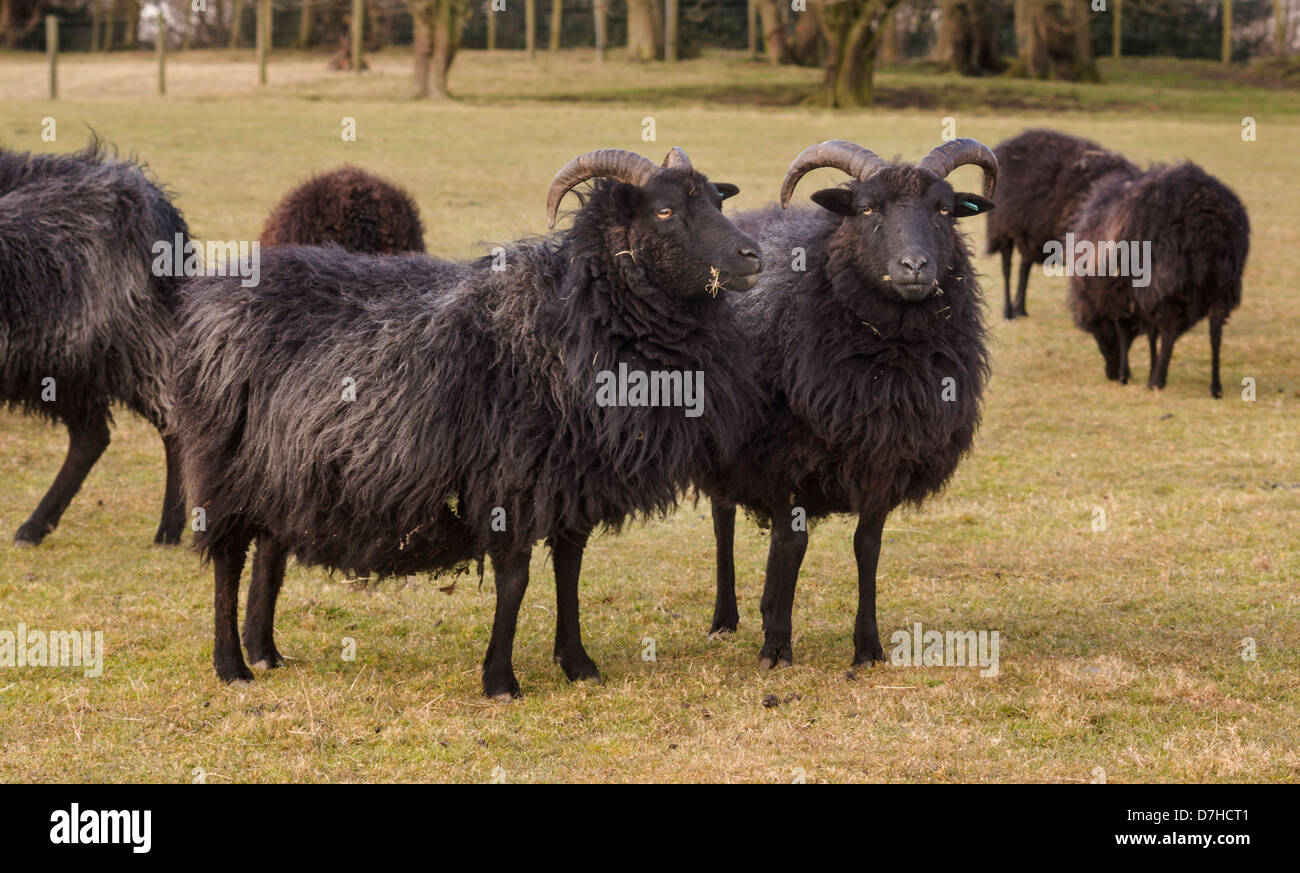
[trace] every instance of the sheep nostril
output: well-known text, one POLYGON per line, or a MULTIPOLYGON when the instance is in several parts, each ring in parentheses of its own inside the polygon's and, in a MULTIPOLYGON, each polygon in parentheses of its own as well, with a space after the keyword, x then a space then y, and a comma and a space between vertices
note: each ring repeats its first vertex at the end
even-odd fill
POLYGON ((899 257, 899 263, 914 273, 919 273, 924 266, 928 263, 928 259, 924 256, 919 254, 907 254, 899 257))
POLYGON ((749 246, 741 246, 738 251, 741 256, 748 258, 758 260, 759 258, 759 253, 757 249, 749 246))

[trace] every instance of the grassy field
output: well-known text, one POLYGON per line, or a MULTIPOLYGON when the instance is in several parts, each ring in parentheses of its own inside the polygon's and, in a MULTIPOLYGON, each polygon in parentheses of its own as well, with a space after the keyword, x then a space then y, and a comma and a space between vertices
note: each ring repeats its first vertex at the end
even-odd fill
MULTIPOLYGON (((795 666, 759 673, 757 601, 767 543, 750 523, 738 525, 742 628, 728 639, 708 640, 713 564, 707 505, 689 506, 663 521, 595 541, 584 567, 583 628, 606 685, 569 685, 550 658, 555 604, 549 566, 539 548, 514 660, 526 697, 508 706, 480 699, 478 671, 491 621, 492 581, 415 578, 370 584, 291 567, 278 618, 278 641, 291 663, 246 687, 221 687, 211 669, 211 577, 189 550, 151 547, 162 490, 162 445, 144 422, 121 412, 112 444, 55 531, 38 550, 0 546, 0 628, 102 629, 107 662, 98 679, 74 669, 0 668, 0 781, 702 780, 733 781, 1215 781, 1300 779, 1300 562, 1295 548, 1300 519, 1300 291, 1298 93, 1221 79, 1210 66, 1149 63, 1106 68, 1106 86, 948 80, 905 69, 881 75, 882 108, 841 115, 795 105, 816 74, 715 57, 662 71, 610 62, 600 73, 583 53, 542 61, 536 76, 519 57, 466 52, 451 80, 466 101, 438 106, 407 101, 406 58, 384 53, 366 76, 325 75, 321 58, 276 55, 270 89, 257 89, 247 52, 176 58, 169 98, 152 97, 149 58, 67 58, 62 101, 40 101, 43 71, 38 57, 0 55, 0 144, 10 148, 74 150, 86 142, 86 126, 146 160, 171 187, 200 238, 254 238, 273 201, 305 174, 349 160, 401 181, 421 204, 432 252, 466 257, 491 241, 543 230, 546 185, 563 160, 594 147, 636 148, 657 159, 678 144, 713 178, 742 186, 736 209, 771 201, 791 157, 810 142, 837 136, 913 160, 938 142, 943 119, 989 144, 1035 124, 1091 136, 1142 161, 1191 158, 1230 184, 1248 205, 1254 230, 1243 305, 1225 330, 1224 400, 1211 401, 1205 325, 1179 342, 1166 392, 1107 383, 1093 341, 1073 328, 1064 306, 1064 280, 1032 276, 1028 321, 992 321, 994 371, 977 446, 941 499, 890 519, 879 578, 882 637, 905 627, 999 630, 1001 673, 988 679, 969 669, 880 667, 847 675, 856 595, 850 524, 834 519, 814 529, 795 608, 795 666), (1242 117, 1257 119, 1258 141, 1242 142, 1242 117), (57 120, 57 142, 41 142, 43 118, 57 120), (356 119, 357 142, 341 141, 343 117, 356 119), (654 117, 656 143, 641 142, 644 118, 654 117), (1243 378, 1256 380, 1257 401, 1240 398, 1243 378), (356 660, 341 659, 343 637, 356 640, 356 660), (1242 639, 1254 639, 1258 660, 1242 660, 1242 639), (1106 510, 1106 531, 1091 529, 1096 508, 1106 510), (657 661, 642 660, 645 639, 654 639, 657 661)), ((33 508, 63 459, 64 434, 35 421, 0 412, 0 533, 6 540, 33 508)), ((1001 301, 997 265, 980 254, 989 301, 1001 301)), ((1144 384, 1146 352, 1137 347, 1136 379, 1144 384)), ((973 245, 982 247, 983 223, 968 223, 973 245)), ((825 170, 800 195, 838 178, 825 170)))

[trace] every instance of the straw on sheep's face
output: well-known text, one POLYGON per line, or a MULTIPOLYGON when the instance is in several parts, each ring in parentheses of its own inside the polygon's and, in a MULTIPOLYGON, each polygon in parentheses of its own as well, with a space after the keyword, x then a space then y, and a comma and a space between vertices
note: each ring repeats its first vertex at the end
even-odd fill
POLYGON ((725 183, 712 183, 696 171, 667 169, 642 186, 619 184, 614 188, 614 200, 629 225, 629 238, 638 260, 658 286, 689 289, 689 295, 715 294, 720 290, 747 291, 755 286, 761 267, 759 243, 733 225, 721 212, 723 200, 738 193, 738 187, 725 183))

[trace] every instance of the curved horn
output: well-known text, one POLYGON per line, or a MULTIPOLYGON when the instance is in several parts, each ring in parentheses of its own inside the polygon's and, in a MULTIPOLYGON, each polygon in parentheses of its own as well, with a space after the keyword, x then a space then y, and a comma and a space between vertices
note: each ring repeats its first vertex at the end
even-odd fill
POLYGON ((971 164, 981 167, 984 174, 984 196, 991 199, 996 189, 998 173, 998 161, 993 151, 983 144, 971 138, 958 138, 945 143, 935 148, 918 164, 919 168, 933 173, 941 179, 945 178, 959 166, 971 164))
POLYGON ((607 177, 633 185, 643 186, 660 171, 650 160, 634 153, 618 149, 604 149, 590 152, 574 158, 561 168, 554 178, 547 197, 548 227, 554 226, 560 201, 567 192, 577 185, 592 178, 607 177))
POLYGON ((781 189, 781 204, 783 208, 787 206, 797 184, 806 173, 816 168, 829 167, 841 170, 859 181, 864 181, 879 170, 889 166, 888 162, 869 150, 845 140, 830 140, 807 148, 796 157, 789 167, 781 189))
POLYGON ((666 169, 680 169, 692 171, 693 167, 686 153, 679 147, 673 147, 669 152, 665 158, 662 167, 666 169))

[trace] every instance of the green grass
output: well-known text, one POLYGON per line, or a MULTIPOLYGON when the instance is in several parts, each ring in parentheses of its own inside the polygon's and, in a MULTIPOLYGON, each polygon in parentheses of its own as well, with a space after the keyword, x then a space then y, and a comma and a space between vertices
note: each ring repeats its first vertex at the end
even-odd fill
MULTIPOLYGON (((64 101, 31 100, 42 75, 39 58, 0 55, 0 143, 22 149, 77 149, 86 125, 146 159, 172 187, 198 236, 253 238, 272 203, 306 173, 350 160, 403 182, 421 204, 432 252, 467 257, 486 242, 544 230, 544 195, 553 171, 576 152, 613 145, 657 157, 678 144, 712 177, 741 185, 738 209, 769 202, 792 155, 813 141, 839 136, 913 159, 938 142, 943 116, 954 116, 959 134, 994 142, 1034 124, 1087 134, 1140 160, 1195 159, 1241 194, 1255 227, 1243 305, 1226 328, 1223 401, 1208 398, 1208 344, 1203 326, 1180 341, 1164 393, 1106 383, 1098 353, 1064 311, 1064 281, 1033 275, 1027 322, 992 321, 994 369, 978 444, 941 499, 891 519, 881 562, 879 613, 884 636, 918 621, 934 629, 997 629, 1001 635, 1001 674, 988 680, 967 669, 879 667, 846 677, 856 596, 848 522, 833 519, 814 529, 796 604, 795 667, 760 674, 757 605, 766 541, 748 522, 738 526, 741 631, 709 642, 713 560, 707 505, 687 506, 668 519, 594 542, 583 569, 583 628, 606 685, 568 685, 550 658, 555 602, 549 567, 540 548, 515 650, 525 698, 508 706, 480 700, 478 672, 492 615, 492 581, 413 578, 368 585, 291 567, 278 618, 279 647, 294 660, 247 687, 219 686, 211 670, 211 579, 190 551, 150 547, 162 490, 162 446, 144 422, 121 412, 112 444, 56 530, 38 550, 0 546, 0 628, 103 629, 108 663, 98 679, 75 670, 0 668, 0 780, 254 781, 449 780, 1052 780, 1167 781, 1300 779, 1300 598, 1294 533, 1300 520, 1300 383, 1295 344, 1300 318, 1295 92, 1207 80, 1194 64, 1109 69, 1106 86, 932 80, 916 69, 882 74, 881 88, 969 89, 957 104, 851 113, 694 100, 691 90, 816 78, 725 57, 684 64, 660 85, 660 68, 607 64, 597 79, 583 54, 545 61, 550 74, 535 77, 517 56, 466 53, 452 81, 470 100, 445 106, 407 102, 404 58, 378 55, 374 76, 326 76, 320 58, 275 57, 272 90, 254 88, 246 61, 219 53, 176 60, 170 98, 151 97, 148 58, 68 59, 64 101), (1248 375, 1258 382, 1258 401, 1244 403, 1236 386, 1248 375), (1241 117, 1258 119, 1258 142, 1241 142, 1241 117), (357 119, 358 142, 340 141, 341 117, 357 119), (41 119, 57 119, 57 143, 40 141, 41 119), (1254 637, 1259 660, 1243 662, 1237 643, 1254 637), (357 640, 356 661, 340 660, 342 638, 357 640), (644 117, 655 118, 657 142, 641 142, 644 117), (1109 516, 1105 533, 1090 529, 1095 507, 1109 516), (654 639, 658 660, 642 660, 645 638, 654 639), (587 90, 602 103, 563 100, 587 90)), ((0 416, 0 535, 14 531, 39 499, 63 459, 63 433, 6 412, 0 416)), ((990 302, 1001 295, 995 263, 980 255, 990 302)), ((801 191, 838 180, 825 170, 801 191)))

